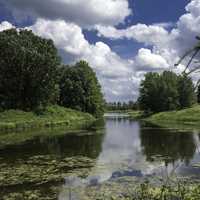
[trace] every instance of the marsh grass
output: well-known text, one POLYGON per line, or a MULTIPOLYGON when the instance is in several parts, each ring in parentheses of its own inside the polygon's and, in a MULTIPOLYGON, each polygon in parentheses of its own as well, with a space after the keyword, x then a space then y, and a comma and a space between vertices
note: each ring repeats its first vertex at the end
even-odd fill
POLYGON ((199 200, 200 198, 200 185, 198 182, 197 184, 186 181, 167 182, 160 182, 160 185, 156 185, 151 182, 147 181, 143 181, 142 184, 140 181, 136 181, 136 180, 130 183, 129 179, 129 183, 124 184, 121 182, 109 184, 105 184, 105 185, 98 188, 91 188, 86 191, 85 194, 84 200, 140 200, 199 200))

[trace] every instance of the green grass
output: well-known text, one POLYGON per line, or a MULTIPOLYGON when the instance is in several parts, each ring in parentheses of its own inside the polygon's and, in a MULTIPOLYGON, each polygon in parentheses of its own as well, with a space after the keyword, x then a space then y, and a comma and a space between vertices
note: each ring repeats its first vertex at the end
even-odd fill
POLYGON ((131 111, 127 112, 131 118, 136 119, 140 119, 144 117, 144 115, 143 111, 131 111))
POLYGON ((87 113, 84 113, 55 105, 54 106, 50 106, 44 111, 40 114, 37 114, 33 112, 26 112, 18 110, 11 110, 5 111, 0 113, 0 134, 4 133, 16 131, 21 131, 40 128, 49 127, 56 127, 60 126, 75 127, 85 123, 90 122, 95 120, 94 117, 87 113))
POLYGON ((193 107, 177 111, 163 112, 155 114, 145 119, 144 120, 160 126, 174 128, 198 128, 199 130, 200 126, 200 105, 195 105, 193 107))

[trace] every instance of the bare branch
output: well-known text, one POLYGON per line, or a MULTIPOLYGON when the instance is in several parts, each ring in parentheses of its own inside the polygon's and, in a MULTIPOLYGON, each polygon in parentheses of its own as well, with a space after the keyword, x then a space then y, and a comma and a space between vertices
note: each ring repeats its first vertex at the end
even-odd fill
POLYGON ((191 53, 196 49, 196 48, 197 47, 193 48, 186 52, 180 59, 177 64, 174 65, 177 66, 182 62, 183 58, 184 59, 191 53))
POLYGON ((200 49, 196 48, 198 49, 195 49, 195 51, 193 55, 191 57, 186 67, 185 68, 184 72, 182 73, 185 73, 188 68, 192 62, 192 61, 198 53, 200 50, 200 49))
POLYGON ((199 79, 196 84, 195 87, 195 92, 200 84, 200 79, 199 79))

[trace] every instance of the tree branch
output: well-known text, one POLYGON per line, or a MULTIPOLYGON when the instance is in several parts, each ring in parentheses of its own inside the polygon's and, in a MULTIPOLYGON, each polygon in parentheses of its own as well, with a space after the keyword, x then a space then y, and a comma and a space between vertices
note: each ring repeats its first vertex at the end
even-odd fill
POLYGON ((193 55, 191 57, 186 67, 185 66, 185 70, 183 71, 184 75, 186 71, 192 62, 192 61, 194 58, 198 53, 200 49, 195 49, 195 51, 193 55))

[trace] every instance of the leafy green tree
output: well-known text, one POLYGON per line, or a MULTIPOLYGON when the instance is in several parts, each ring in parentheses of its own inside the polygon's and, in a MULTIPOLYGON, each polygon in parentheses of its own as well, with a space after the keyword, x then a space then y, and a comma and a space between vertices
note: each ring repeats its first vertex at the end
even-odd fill
POLYGON ((140 89, 139 103, 141 108, 147 112, 158 112, 178 109, 181 108, 190 107, 195 101, 195 91, 193 83, 191 79, 186 75, 181 75, 179 76, 172 72, 168 71, 165 71, 161 74, 157 73, 153 73, 151 72, 146 74, 144 79, 141 84, 140 89))
POLYGON ((57 100, 58 93, 57 78, 57 67, 60 63, 60 59, 57 53, 57 50, 51 40, 44 39, 40 37, 35 35, 30 31, 26 30, 22 30, 18 31, 14 29, 0 32, 0 107, 4 109, 14 109, 31 110, 36 108, 40 106, 45 106, 49 103, 57 100))
POLYGON ((174 110, 178 108, 179 104, 179 94, 177 89, 178 85, 178 76, 174 73, 170 71, 164 71, 160 76, 160 90, 158 96, 159 94, 160 105, 161 111, 170 110, 174 110))
POLYGON ((198 86, 197 95, 197 101, 200 105, 200 85, 198 86))
POLYGON ((191 107, 196 101, 195 88, 191 78, 184 74, 181 76, 179 76, 178 85, 179 98, 180 108, 182 108, 191 107))
POLYGON ((158 73, 156 73, 150 72, 145 75, 145 79, 141 82, 140 89, 139 103, 141 108, 147 112, 156 112, 160 111, 159 103, 160 103, 159 99, 160 95, 158 95, 160 90, 159 87, 160 87, 159 83, 160 77, 158 73))
POLYGON ((104 101, 103 96, 101 92, 101 87, 97 79, 96 75, 88 64, 88 63, 84 61, 81 61, 77 63, 76 62, 75 66, 66 66, 61 69, 60 68, 61 73, 60 82, 60 99, 59 103, 63 106, 68 107, 93 114, 94 116, 98 117, 102 116, 102 115, 104 111, 104 101))

